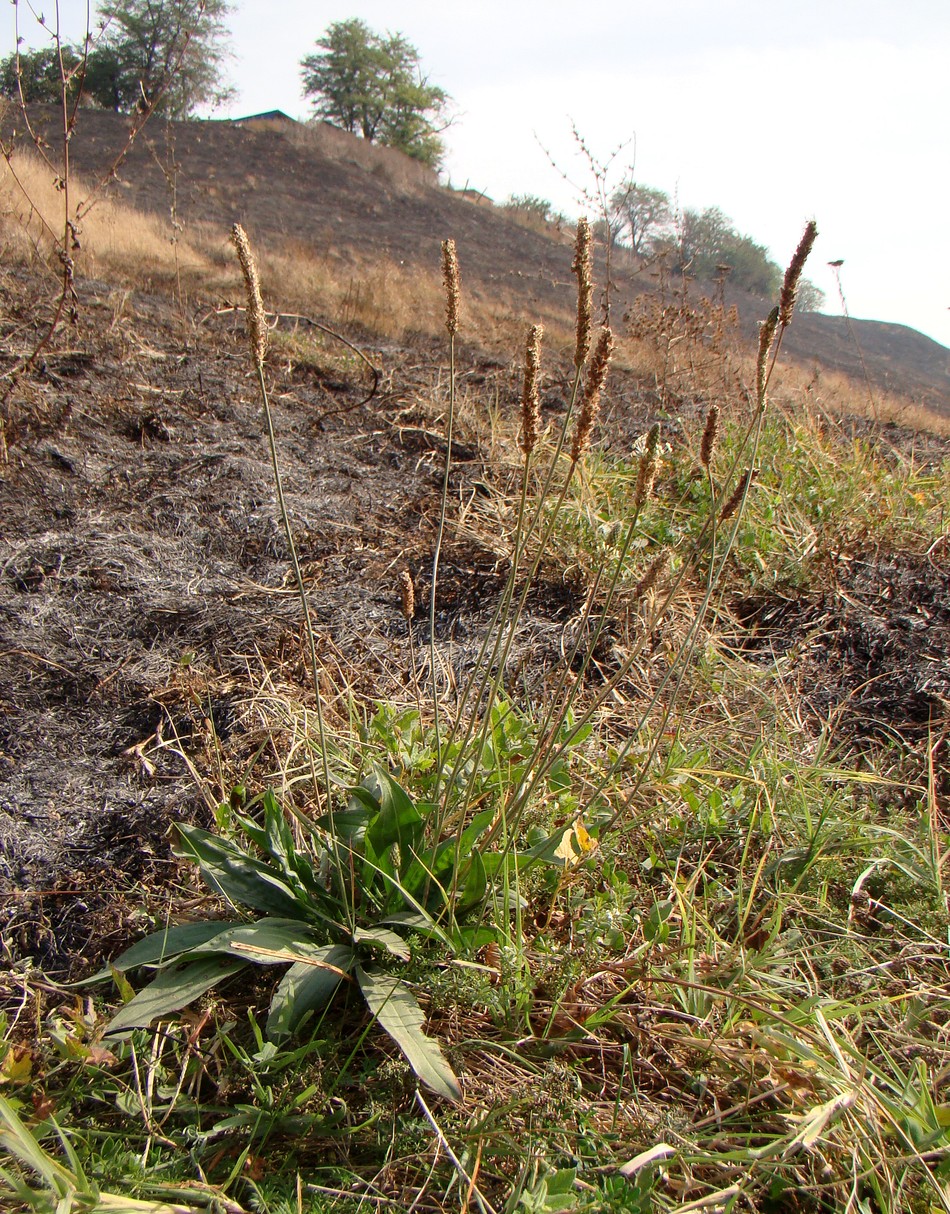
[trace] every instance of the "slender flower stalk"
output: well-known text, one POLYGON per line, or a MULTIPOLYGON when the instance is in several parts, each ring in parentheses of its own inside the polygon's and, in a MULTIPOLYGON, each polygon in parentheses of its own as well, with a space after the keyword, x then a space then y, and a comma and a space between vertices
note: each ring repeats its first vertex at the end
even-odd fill
POLYGON ((231 230, 231 240, 235 248, 244 279, 247 299, 246 317, 252 356, 257 367, 263 367, 267 341, 267 331, 266 316, 263 305, 257 267, 246 232, 240 224, 234 224, 231 230))
POLYGON ((791 323, 800 279, 806 261, 811 251, 817 236, 817 226, 814 220, 808 222, 798 246, 786 270, 780 297, 779 312, 779 322, 783 329, 791 323))
POLYGON ((576 232, 574 257, 572 263, 572 270, 578 281, 577 315, 574 366, 579 369, 585 362, 590 348, 592 319, 592 238, 590 224, 585 216, 578 220, 576 232))
POLYGON ((604 327, 601 331, 592 358, 585 385, 585 392, 573 440, 571 455, 572 464, 577 464, 590 447, 592 430, 598 418, 600 409, 600 401, 614 347, 613 337, 609 328, 604 327))
MULTIPOLYGON (((275 430, 264 371, 267 327, 256 263, 245 230, 236 223, 231 230, 231 239, 236 251, 244 279, 248 302, 247 311, 248 337, 260 392, 270 451, 278 508, 283 527, 302 611, 316 707, 318 743, 322 765, 323 797, 328 808, 331 786, 328 754, 315 635, 304 582, 285 498, 278 456, 275 430)), ((339 871, 344 871, 337 836, 331 832, 331 844, 339 871)), ((315 793, 319 799, 320 791, 312 751, 308 748, 315 793)), ((354 912, 355 889, 346 907, 351 926, 355 925, 354 912)))
POLYGON ((700 463, 709 471, 716 440, 718 434, 721 411, 717 404, 713 404, 708 411, 700 449, 700 463))
POLYGON ((655 586, 669 563, 669 555, 668 551, 663 551, 653 559, 645 572, 632 591, 632 600, 637 602, 647 595, 655 586))
POLYGON ((455 241, 450 239, 442 241, 442 269, 443 281, 446 297, 446 328, 449 335, 453 337, 457 334, 459 326, 460 286, 460 276, 455 241))
POLYGON ((759 472, 755 469, 749 469, 744 474, 730 497, 723 507, 719 517, 719 523, 724 522, 734 514, 744 499, 749 488, 757 478, 759 472))
POLYGON ((446 327, 449 338, 449 397, 446 430, 446 450, 437 533, 433 555, 431 581, 429 591, 429 645, 433 719, 437 758, 437 783, 434 795, 438 796, 438 781, 442 779, 443 752, 439 695, 436 637, 436 612, 438 576, 448 508, 449 481, 452 461, 456 402, 456 337, 459 325, 460 293, 460 275, 455 240, 447 239, 442 242, 442 271, 446 302, 446 327))
POLYGON ((412 622, 415 610, 415 593, 412 577, 408 569, 403 569, 399 575, 399 584, 402 613, 407 622, 412 622))
POLYGON ((526 344, 524 379, 521 401, 521 428, 519 445, 526 458, 530 456, 540 436, 541 430, 541 420, 539 387, 541 346, 543 335, 543 325, 535 324, 529 332, 526 344))
POLYGON ((652 491, 658 465, 657 452, 659 443, 660 427, 656 422, 648 433, 644 451, 640 461, 632 508, 634 516, 638 515, 644 503, 652 491))
POLYGON ((766 392, 769 375, 769 358, 779 320, 780 310, 777 305, 770 312, 760 327, 756 371, 756 405, 760 414, 764 409, 766 402, 766 392))

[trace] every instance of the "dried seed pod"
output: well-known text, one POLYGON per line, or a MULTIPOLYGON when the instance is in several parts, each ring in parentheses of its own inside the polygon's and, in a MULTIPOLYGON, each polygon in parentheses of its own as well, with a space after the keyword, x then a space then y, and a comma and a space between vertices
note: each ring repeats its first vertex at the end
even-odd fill
POLYGON ((647 569, 634 588, 632 594, 633 601, 637 602, 648 594, 655 586, 660 577, 664 573, 669 561, 669 553, 664 550, 653 559, 647 569))
POLYGON ((530 329, 527 339, 526 346, 524 381, 521 402, 521 430, 519 444, 525 456, 529 456, 540 436, 541 428, 539 385, 541 346, 543 335, 543 325, 537 324, 530 329))
POLYGON ((658 463, 657 454, 659 444, 660 426, 656 422, 648 432, 643 453, 640 460, 637 482, 634 495, 633 506, 634 514, 638 513, 644 502, 652 491, 658 463))
POLYGON ((700 455, 700 461, 703 466, 709 469, 718 433, 721 410, 717 404, 713 404, 708 411, 704 431, 701 442, 700 455))
POLYGON ((403 569, 399 575, 399 584, 402 612, 407 621, 411 621, 415 611, 415 597, 413 580, 408 569, 403 569))
POLYGON ((817 234, 817 226, 814 220, 808 222, 802 237, 785 273, 779 307, 779 322, 783 328, 790 324, 792 320, 798 287, 804 266, 814 244, 817 234))
POLYGON ((450 239, 442 242, 442 271, 446 300, 446 327, 449 334, 453 336, 457 333, 459 324, 460 286, 460 276, 455 241, 450 239))
POLYGON ((586 217, 581 217, 577 222, 574 257, 572 263, 572 272, 576 275, 578 282, 576 333, 574 360, 574 368, 580 368, 586 360, 590 346, 592 319, 592 238, 590 224, 586 217))
POLYGON ((257 268, 246 232, 240 224, 234 224, 231 230, 230 238, 235 247, 245 283, 247 302, 246 319, 253 358, 258 367, 262 368, 266 349, 266 337, 267 333, 266 316, 262 302, 258 272, 257 268))
POLYGON ((765 397, 768 374, 768 360, 774 339, 779 318, 780 311, 777 305, 771 311, 760 327, 759 340, 756 368, 756 405, 761 410, 765 405, 765 397))
POLYGON ((584 397, 573 440, 571 456, 572 462, 576 464, 590 447, 591 433, 598 417, 600 408, 600 400, 614 346, 612 334, 609 328, 604 327, 601 331, 591 362, 586 381, 584 397))
POLYGON ((740 505, 748 489, 758 477, 758 471, 750 468, 743 476, 730 497, 722 509, 719 518, 720 523, 724 522, 733 515, 740 505))

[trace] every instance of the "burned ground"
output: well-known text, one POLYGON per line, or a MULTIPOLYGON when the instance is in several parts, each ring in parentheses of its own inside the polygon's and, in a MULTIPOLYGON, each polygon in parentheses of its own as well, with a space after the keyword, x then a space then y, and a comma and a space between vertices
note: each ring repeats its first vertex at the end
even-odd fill
MULTIPOLYGON (((186 322, 170 300, 84 283, 78 325, 61 329, 35 365, 21 375, 7 403, 7 458, 0 477, 0 877, 6 949, 60 976, 83 969, 124 942, 162 889, 187 880, 171 853, 170 826, 180 817, 200 820, 261 741, 250 703, 276 680, 302 702, 308 697, 298 603, 290 580, 255 386, 236 319, 207 309, 186 322)), ((407 566, 424 598, 436 528, 443 459, 444 376, 432 376, 433 346, 366 350, 385 370, 379 391, 368 401, 366 369, 325 344, 301 359, 275 341, 268 365, 286 490, 298 540, 331 702, 409 694, 410 663, 396 577, 407 566)), ((823 596, 756 598, 734 605, 746 654, 778 664, 818 720, 833 718, 851 735, 914 737, 945 726, 950 683, 949 561, 945 544, 922 557, 853 554, 841 561, 823 596)), ((464 667, 506 573, 496 544, 458 537, 450 526, 442 568, 436 634, 464 667)), ((551 570, 534 597, 512 662, 519 671, 559 660, 561 632, 583 593, 551 570)), ((21 269, 0 279, 0 320, 8 360, 29 352, 49 313, 47 280, 21 269)), ((483 430, 463 423, 454 452, 452 499, 458 504, 491 489, 483 430)), ((464 350, 459 369, 511 411, 518 394, 517 369, 464 350)), ((634 432, 652 417, 634 382, 619 374, 611 394, 612 417, 634 432)), ((883 445, 922 441, 892 428, 878 436, 883 445)), ((413 625, 423 643, 427 624, 422 609, 413 625)), ((931 439, 934 459, 947 452, 942 440, 931 439)), ((677 417, 663 423, 676 442, 677 417)))

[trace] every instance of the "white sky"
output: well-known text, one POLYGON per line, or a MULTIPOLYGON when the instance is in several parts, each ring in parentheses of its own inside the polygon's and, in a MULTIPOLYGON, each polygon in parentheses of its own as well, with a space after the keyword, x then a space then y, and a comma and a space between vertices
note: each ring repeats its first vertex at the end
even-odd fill
MULTIPOLYGON (((512 193, 538 194, 573 216, 581 211, 574 192, 551 166, 543 147, 575 181, 589 182, 571 134, 571 120, 601 160, 627 142, 616 162, 618 176, 633 162, 637 181, 666 190, 687 208, 716 205, 785 264, 808 217, 816 217, 821 234, 805 273, 827 293, 826 311, 840 310, 829 260, 843 258, 842 280, 852 316, 907 323, 950 346, 950 1, 934 0, 627 0, 596 8, 560 0, 401 0, 266 0, 237 0, 231 20, 234 55, 230 76, 239 93, 232 116, 276 108, 302 118, 309 112, 300 94, 298 62, 331 22, 359 16, 375 29, 401 32, 418 48, 428 77, 452 94, 457 121, 447 133, 447 169, 454 185, 472 185, 500 201, 512 193)), ((80 0, 59 0, 64 36, 79 39, 84 29, 86 5, 80 0)), ((25 0, 19 2, 25 45, 43 44, 25 0)), ((0 55, 13 47, 13 8, 0 29, 0 55)), ((48 22, 56 5, 44 7, 48 22)))

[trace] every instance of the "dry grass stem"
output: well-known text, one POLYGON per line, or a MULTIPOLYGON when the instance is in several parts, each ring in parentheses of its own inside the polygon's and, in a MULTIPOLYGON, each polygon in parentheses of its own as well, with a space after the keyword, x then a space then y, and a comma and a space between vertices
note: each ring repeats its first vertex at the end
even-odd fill
POLYGON ((454 336, 458 332, 459 322, 460 290, 460 276, 455 241, 449 239, 442 242, 442 272, 446 301, 446 328, 450 336, 454 336))
POLYGON ((244 279, 247 297, 247 323, 254 360, 259 368, 263 367, 266 348, 267 329, 266 318, 261 295, 259 277, 255 260, 245 231, 240 224, 234 224, 229 235, 236 250, 244 279))
POLYGON ((703 467, 709 469, 718 433, 721 411, 717 404, 713 404, 708 411, 700 451, 700 461, 703 467))
POLYGON ((541 434, 541 421, 539 387, 541 348, 543 333, 543 325, 537 324, 530 329, 527 339, 526 346, 524 381, 521 402, 521 429, 519 445, 526 457, 531 454, 541 434))
POLYGON ((574 366, 579 369, 586 360, 590 347, 592 320, 592 239, 589 221, 583 216, 577 223, 574 257, 572 263, 572 270, 578 281, 578 291, 574 366))
POLYGON ((802 237, 785 273, 779 307, 779 322, 783 328, 791 324, 800 279, 806 261, 810 253, 817 235, 817 224, 813 220, 808 222, 802 237))
POLYGON ((577 463, 590 447, 591 433, 599 415, 601 394, 605 383, 614 344, 611 330, 605 327, 601 331, 592 359, 585 386, 585 393, 574 436, 571 455, 572 463, 577 463))

